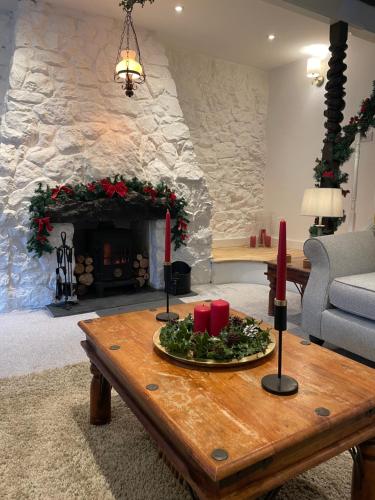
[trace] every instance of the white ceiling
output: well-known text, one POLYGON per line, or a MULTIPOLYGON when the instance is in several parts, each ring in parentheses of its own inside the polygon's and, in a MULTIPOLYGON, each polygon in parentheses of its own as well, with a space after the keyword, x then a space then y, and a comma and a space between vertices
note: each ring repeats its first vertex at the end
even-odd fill
MULTIPOLYGON (((293 61, 304 56, 299 53, 303 46, 319 43, 328 43, 328 23, 301 14, 274 4, 274 0, 157 0, 152 4, 146 4, 143 10, 138 4, 133 11, 135 24, 155 31, 163 41, 227 60, 255 66, 267 70, 293 61), (184 11, 180 14, 175 13, 174 6, 178 3, 184 6, 184 11), (274 32, 277 38, 271 43, 266 36, 274 32)), ((122 18, 122 12, 117 0, 48 0, 51 4, 106 16, 122 18)), ((9 0, 0 0, 0 5, 5 5, 9 0)), ((17 0, 10 0, 13 4, 17 0)))

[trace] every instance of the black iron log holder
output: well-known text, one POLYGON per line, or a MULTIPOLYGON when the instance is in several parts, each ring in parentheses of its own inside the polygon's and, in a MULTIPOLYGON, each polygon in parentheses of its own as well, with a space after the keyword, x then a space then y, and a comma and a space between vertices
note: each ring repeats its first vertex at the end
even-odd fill
POLYGON ((275 299, 275 306, 274 327, 278 332, 278 369, 277 374, 270 374, 263 377, 261 383, 263 389, 275 395, 285 396, 294 394, 298 392, 298 382, 293 378, 282 374, 282 345, 283 333, 287 328, 287 300, 279 300, 275 299))
POLYGON ((166 311, 156 315, 156 320, 163 322, 175 321, 179 319, 179 314, 172 312, 170 312, 169 307, 169 299, 170 287, 172 280, 172 267, 171 262, 164 262, 164 279, 165 283, 166 301, 166 311))

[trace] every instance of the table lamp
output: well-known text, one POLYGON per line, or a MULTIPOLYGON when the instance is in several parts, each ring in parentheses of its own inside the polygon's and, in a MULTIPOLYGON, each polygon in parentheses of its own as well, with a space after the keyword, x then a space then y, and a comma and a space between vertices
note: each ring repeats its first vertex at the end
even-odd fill
POLYGON ((313 224, 317 229, 317 235, 321 237, 324 228, 324 224, 321 224, 321 217, 342 217, 343 213, 343 198, 341 189, 331 188, 309 188, 304 191, 304 194, 301 209, 301 215, 308 216, 318 217, 318 224, 313 224))

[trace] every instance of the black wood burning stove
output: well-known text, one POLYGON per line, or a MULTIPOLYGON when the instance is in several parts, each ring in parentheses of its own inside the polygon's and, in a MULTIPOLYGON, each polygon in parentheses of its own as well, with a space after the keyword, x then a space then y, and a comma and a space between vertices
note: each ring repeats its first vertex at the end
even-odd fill
POLYGON ((89 252, 93 257, 94 261, 95 285, 97 296, 103 297, 105 288, 121 287, 135 285, 137 284, 132 267, 134 257, 133 240, 132 231, 129 229, 99 228, 91 232, 89 240, 89 252))

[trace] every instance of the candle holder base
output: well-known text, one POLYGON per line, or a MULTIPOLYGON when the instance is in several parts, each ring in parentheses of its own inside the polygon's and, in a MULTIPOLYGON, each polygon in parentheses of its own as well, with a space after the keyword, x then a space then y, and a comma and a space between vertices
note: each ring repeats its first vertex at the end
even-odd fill
POLYGON ((277 395, 286 395, 284 396, 295 394, 298 392, 298 382, 293 378, 282 374, 280 378, 277 374, 272 374, 266 376, 262 378, 261 384, 263 389, 272 394, 277 395))
POLYGON ((156 318, 158 321, 165 322, 175 321, 179 319, 179 315, 177 313, 171 312, 163 312, 156 315, 156 318))

